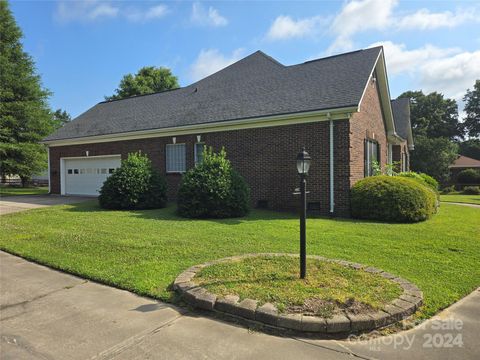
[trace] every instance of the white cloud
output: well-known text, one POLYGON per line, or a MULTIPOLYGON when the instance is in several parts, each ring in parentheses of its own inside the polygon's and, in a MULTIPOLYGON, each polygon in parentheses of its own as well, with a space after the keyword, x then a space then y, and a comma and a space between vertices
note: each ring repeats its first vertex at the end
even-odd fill
POLYGON ((449 57, 431 60, 426 64, 422 65, 421 73, 421 82, 427 91, 441 91, 446 95, 455 99, 460 100, 465 93, 467 88, 472 88, 475 80, 480 78, 480 50, 472 52, 463 52, 453 56, 449 57))
POLYGON ((145 10, 143 10, 136 8, 129 8, 124 11, 124 15, 129 21, 136 22, 145 22, 151 20, 157 19, 165 16, 168 12, 168 7, 165 5, 160 4, 160 5, 153 6, 145 10))
POLYGON ((217 27, 224 26, 228 24, 228 20, 220 14, 218 10, 212 7, 210 7, 207 9, 204 8, 201 3, 195 2, 192 6, 191 21, 195 24, 203 26, 210 26, 217 27))
POLYGON ((475 9, 465 10, 457 10, 456 14, 449 11, 434 13, 431 12, 427 9, 421 9, 416 12, 405 16, 397 21, 397 27, 400 29, 406 29, 410 30, 414 29, 427 30, 435 29, 444 27, 447 28, 452 28, 460 25, 468 21, 478 21, 478 17, 475 13, 475 9))
POLYGON ((433 59, 439 59, 460 52, 459 48, 441 48, 428 44, 422 47, 410 50, 406 49, 405 44, 397 44, 390 41, 372 43, 369 47, 373 47, 382 45, 384 48, 388 73, 391 75, 395 75, 401 73, 414 73, 418 68, 421 65, 426 61, 430 61, 433 59))
POLYGON ((318 31, 318 26, 323 22, 322 18, 318 16, 307 18, 295 20, 288 16, 278 16, 273 22, 267 34, 267 38, 271 40, 281 40, 293 38, 300 38, 312 35, 318 31))
POLYGON ((61 22, 69 22, 78 20, 83 21, 91 21, 103 18, 113 18, 117 16, 119 12, 119 8, 118 7, 106 2, 100 2, 96 0, 85 0, 83 1, 62 1, 58 2, 55 14, 56 19, 61 22))
POLYGON ((426 45, 422 47, 414 49, 407 49, 404 44, 397 44, 390 41, 375 43, 369 47, 384 45, 387 70, 390 75, 407 74, 413 79, 413 84, 425 92, 437 91, 442 93, 446 96, 460 101, 467 88, 472 87, 476 79, 480 78, 480 51, 469 52, 463 51, 458 48, 440 48, 430 45, 426 45))
POLYGON ((193 81, 199 80, 218 71, 239 60, 240 60, 244 53, 244 49, 237 49, 230 54, 232 55, 226 56, 221 53, 216 49, 202 49, 197 58, 190 68, 190 76, 193 81))
POLYGON ((122 7, 122 2, 117 2, 93 0, 80 0, 76 1, 59 1, 54 16, 60 22, 65 23, 78 21, 79 22, 89 22, 101 19, 122 17, 132 22, 145 22, 151 20, 160 18, 164 16, 168 13, 168 7, 162 4, 156 5, 146 9, 142 9, 137 7, 122 7))
POLYGON ((334 19, 330 30, 336 37, 334 41, 327 51, 329 53, 340 51, 350 50, 353 46, 351 38, 356 33, 368 30, 372 30, 385 29, 391 24, 391 20, 393 8, 397 5, 398 0, 354 0, 346 4, 338 15, 334 19))

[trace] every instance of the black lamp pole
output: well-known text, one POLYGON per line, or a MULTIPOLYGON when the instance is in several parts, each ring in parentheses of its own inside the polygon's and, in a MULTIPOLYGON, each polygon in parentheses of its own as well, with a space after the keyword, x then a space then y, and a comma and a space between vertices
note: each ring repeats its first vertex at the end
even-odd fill
POLYGON ((306 277, 306 174, 301 174, 300 188, 301 196, 300 231, 300 278, 303 279, 306 277))
POLYGON ((301 197, 300 212, 300 278, 303 279, 306 277, 306 212, 307 208, 306 195, 306 177, 308 173, 310 165, 311 158, 307 152, 306 153, 305 146, 297 156, 296 163, 297 161, 297 170, 300 176, 300 193, 301 197))

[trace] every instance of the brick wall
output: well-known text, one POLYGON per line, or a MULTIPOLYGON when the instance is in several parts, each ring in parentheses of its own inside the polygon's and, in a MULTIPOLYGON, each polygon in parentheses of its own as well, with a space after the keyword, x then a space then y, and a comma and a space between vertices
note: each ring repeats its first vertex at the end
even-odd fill
MULTIPOLYGON (((312 158, 312 164, 307 181, 308 201, 319 208, 319 214, 330 215, 329 180, 329 121, 315 123, 240 130, 180 136, 176 136, 176 143, 186 143, 187 169, 194 166, 194 145, 197 141, 197 135, 201 135, 201 141, 217 150, 224 146, 233 165, 245 178, 251 188, 252 206, 256 206, 259 201, 267 201, 269 208, 279 210, 291 210, 298 207, 299 197, 292 194, 299 182, 295 161, 297 154, 304 145, 312 158)), ((385 164, 387 160, 387 146, 386 137, 378 94, 375 86, 372 82, 366 91, 360 112, 353 115, 350 120, 334 120, 334 196, 336 216, 349 216, 349 189, 355 182, 364 177, 364 140, 367 136, 373 136, 381 145, 381 163, 385 164)), ((153 164, 167 179, 169 200, 175 200, 182 174, 165 174, 165 145, 173 142, 171 136, 147 139, 55 147, 50 148, 51 189, 53 193, 60 193, 60 158, 82 156, 88 151, 90 156, 120 154, 125 159, 128 153, 140 150, 149 156, 153 164)))
POLYGON ((405 167, 406 171, 409 171, 409 152, 407 144, 407 142, 403 142, 402 144, 396 145, 392 145, 392 160, 394 163, 398 163, 398 166, 396 166, 396 171, 402 171, 403 167, 403 162, 405 162, 405 167))
POLYGON ((353 114, 350 120, 350 184, 351 186, 359 180, 364 178, 364 141, 368 138, 375 140, 380 144, 380 164, 383 168, 388 160, 388 147, 387 142, 386 129, 382 114, 382 110, 376 82, 370 81, 367 88, 361 105, 360 112, 353 114))
MULTIPOLYGON (((194 166, 194 145, 197 141, 197 135, 201 135, 201 141, 217 150, 224 146, 233 165, 245 178, 251 188, 252 206, 256 206, 259 200, 267 200, 269 208, 281 210, 291 210, 297 207, 300 198, 291 194, 299 184, 295 160, 298 153, 304 144, 312 159, 312 163, 307 183, 309 202, 320 204, 320 213, 324 215, 329 214, 329 122, 318 122, 314 123, 220 132, 180 136, 176 136, 176 143, 186 143, 187 169, 194 166)), ((50 148, 51 188, 53 193, 60 193, 60 157, 85 156, 85 151, 89 151, 89 156, 120 154, 125 159, 128 153, 140 150, 149 156, 153 164, 166 177, 169 189, 168 194, 170 200, 175 200, 181 174, 165 174, 165 145, 172 142, 172 137, 158 138, 55 147, 50 148)), ((348 215, 349 202, 348 159, 349 129, 348 120, 334 121, 335 152, 335 193, 336 215, 343 216, 348 215)))

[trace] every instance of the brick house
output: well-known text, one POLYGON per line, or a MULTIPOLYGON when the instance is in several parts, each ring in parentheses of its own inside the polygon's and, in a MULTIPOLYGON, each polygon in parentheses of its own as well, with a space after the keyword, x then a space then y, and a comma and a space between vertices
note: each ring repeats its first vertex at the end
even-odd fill
POLYGON ((387 162, 402 161, 404 168, 408 168, 408 151, 413 149, 410 125, 408 101, 391 101, 389 91, 383 48, 377 47, 311 61, 291 66, 285 66, 263 53, 258 51, 216 73, 186 87, 158 93, 99 103, 44 140, 49 149, 50 192, 56 194, 80 194, 95 195, 105 179, 129 153, 141 150, 166 177, 169 188, 169 198, 174 201, 182 174, 200 160, 204 144, 217 150, 224 146, 229 159, 250 185, 252 205, 280 210, 294 209, 299 199, 292 194, 299 181, 294 162, 297 154, 304 145, 313 159, 308 179, 309 208, 325 215, 349 216, 349 189, 357 181, 372 174, 372 161, 378 161, 383 168, 387 162))

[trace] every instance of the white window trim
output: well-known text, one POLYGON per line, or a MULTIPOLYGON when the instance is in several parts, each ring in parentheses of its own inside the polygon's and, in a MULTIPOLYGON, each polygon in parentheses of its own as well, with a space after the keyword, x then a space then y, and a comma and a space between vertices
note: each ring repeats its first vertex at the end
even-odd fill
POLYGON ((187 149, 186 143, 174 143, 170 144, 166 144, 165 151, 165 170, 167 174, 182 174, 186 172, 187 165, 186 156, 186 147, 187 149), (185 170, 183 171, 168 171, 167 166, 168 168, 167 150, 166 150, 168 146, 178 146, 180 145, 184 145, 185 147, 185 170))
POLYGON ((201 145, 205 146, 205 142, 203 142, 199 141, 201 142, 196 142, 194 145, 194 162, 196 166, 199 162, 197 160, 197 145, 201 145))

